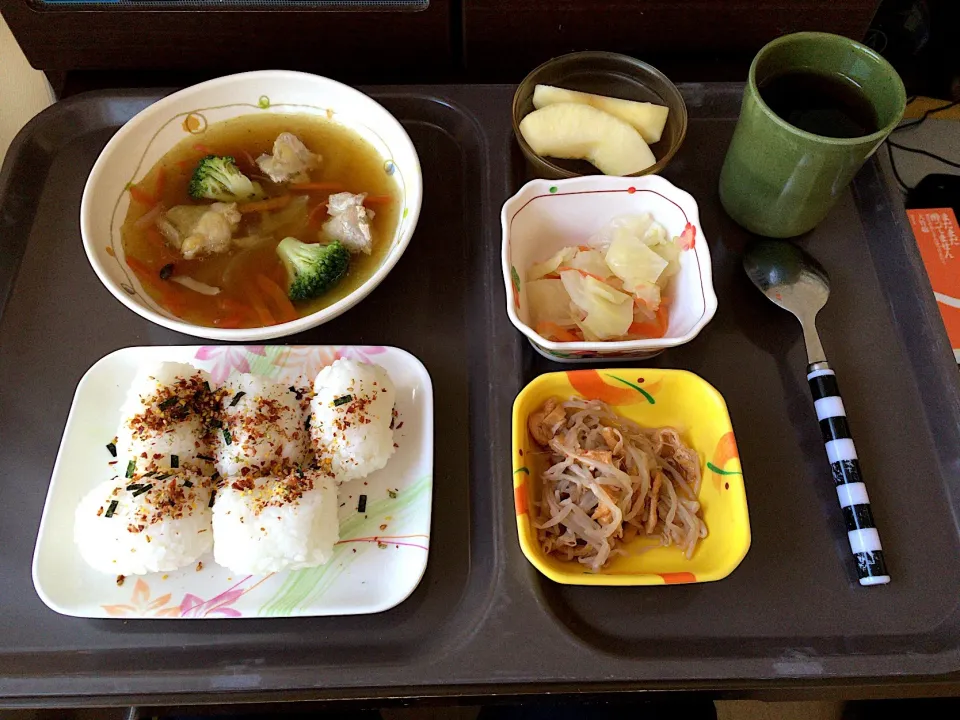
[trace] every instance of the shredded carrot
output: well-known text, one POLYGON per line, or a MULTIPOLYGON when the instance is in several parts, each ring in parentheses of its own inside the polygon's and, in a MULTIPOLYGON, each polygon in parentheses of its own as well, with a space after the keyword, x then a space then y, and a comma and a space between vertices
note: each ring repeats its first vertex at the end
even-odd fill
POLYGON ((245 213, 260 212, 281 209, 285 207, 292 201, 292 195, 285 195, 265 200, 245 203, 237 205, 237 210, 241 213, 245 213))
POLYGON ((131 256, 127 255, 125 259, 128 266, 139 276, 147 278, 152 278, 152 276, 158 272, 150 267, 144 262, 131 256))
POLYGON ((582 340, 573 332, 562 327, 555 323, 543 321, 537 324, 536 329, 537 333, 546 338, 555 340, 561 342, 574 342, 582 340))
POLYGON ((184 170, 193 163, 187 160, 181 160, 176 163, 181 170, 184 170))
POLYGON ((276 324, 276 321, 264 303, 263 299, 253 287, 248 288, 247 296, 250 303, 257 315, 262 326, 270 326, 276 324))
POLYGON ((656 318, 654 322, 646 322, 642 323, 636 322, 632 323, 628 329, 627 335, 632 339, 635 337, 640 339, 649 338, 658 338, 663 337, 666 331, 668 321, 668 317, 665 303, 661 303, 656 313, 656 318))
POLYGON ((142 189, 135 185, 130 185, 128 189, 132 198, 137 202, 144 205, 152 206, 156 204, 157 200, 152 196, 142 189))
POLYGON ((158 273, 160 269, 153 269, 147 263, 128 255, 125 259, 127 264, 137 275, 143 284, 148 286, 160 296, 161 303, 169 310, 174 313, 181 312, 185 309, 185 301, 170 284, 160 280, 158 273))
POLYGON ((578 248, 581 251, 587 252, 592 250, 594 249, 590 247, 585 245, 579 245, 578 248))
POLYGON ((211 150, 207 146, 198 143, 193 146, 193 149, 205 155, 209 155, 212 154, 211 150))
POLYGON ((277 312, 279 317, 279 322, 288 322, 297 319, 298 315, 293 305, 283 290, 278 285, 268 278, 262 275, 258 275, 256 281, 266 298, 277 312))
POLYGON ((221 319, 216 319, 212 322, 218 327, 226 329, 236 329, 241 327, 243 319, 238 315, 232 315, 221 319))
POLYGON ((305 183, 294 183, 289 186, 291 190, 298 191, 321 191, 328 192, 341 191, 343 190, 343 186, 337 183, 327 182, 309 182, 305 183))
POLYGON ((373 195, 367 196, 364 200, 364 205, 371 205, 386 204, 390 202, 394 199, 392 195, 373 195))

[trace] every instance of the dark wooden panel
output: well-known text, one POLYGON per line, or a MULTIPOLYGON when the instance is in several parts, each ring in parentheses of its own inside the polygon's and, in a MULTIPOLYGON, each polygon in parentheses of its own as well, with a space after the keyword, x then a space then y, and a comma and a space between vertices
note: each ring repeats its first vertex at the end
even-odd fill
POLYGON ((428 9, 420 12, 344 12, 284 10, 143 11, 116 7, 96 10, 38 9, 21 0, 0 0, 0 10, 32 65, 47 70, 102 69, 147 69, 220 73, 263 68, 286 68, 320 73, 353 81, 407 79, 442 79, 452 63, 450 0, 432 0, 428 9))
POLYGON ((739 79, 753 55, 766 42, 782 34, 800 30, 822 30, 862 39, 880 0, 464 0, 464 44, 466 67, 471 76, 507 81, 519 81, 533 67, 551 57, 576 50, 608 50, 621 52, 655 63, 675 80, 727 79, 732 73, 739 79))

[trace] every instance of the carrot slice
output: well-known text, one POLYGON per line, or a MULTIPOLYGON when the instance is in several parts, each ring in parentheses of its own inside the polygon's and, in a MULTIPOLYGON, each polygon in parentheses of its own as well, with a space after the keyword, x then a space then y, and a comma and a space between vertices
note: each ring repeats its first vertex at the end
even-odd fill
POLYGON ((260 212, 281 209, 287 206, 292 200, 292 195, 284 195, 279 197, 271 198, 266 200, 244 203, 237 205, 237 210, 241 213, 245 213, 260 212))
POLYGON ((241 327, 242 319, 239 315, 232 315, 222 319, 216 319, 212 322, 218 327, 226 329, 236 329, 241 327))
POLYGON ((291 190, 298 191, 320 191, 329 192, 340 191, 344 190, 343 186, 337 183, 327 182, 309 182, 305 183, 294 183, 289 186, 291 190))
POLYGON ((264 275, 258 275, 256 281, 266 298, 273 306, 273 308, 278 314, 280 322, 288 322, 294 320, 298 317, 297 312, 284 291, 275 283, 264 275))
POLYGON ((252 288, 248 288, 248 299, 251 305, 254 309, 261 325, 268 326, 276 324, 276 321, 272 315, 259 294, 252 288))
POLYGON ((132 198, 137 202, 144 205, 152 206, 156 204, 157 200, 147 192, 135 185, 130 185, 128 189, 132 198))
POLYGON ((555 323, 543 321, 537 324, 536 329, 537 333, 546 338, 552 338, 560 342, 575 342, 581 339, 571 331, 561 327, 555 323))
POLYGON ((371 195, 366 197, 363 201, 364 205, 371 205, 386 204, 394 200, 393 196, 389 195, 371 195))
POLYGON ((157 271, 153 269, 144 262, 134 257, 127 255, 125 259, 128 266, 136 273, 140 276, 152 277, 157 271))
POLYGON ((160 296, 160 300, 164 307, 174 313, 182 312, 185 308, 185 301, 174 288, 160 279, 158 274, 159 270, 152 269, 147 263, 128 255, 125 259, 127 264, 137 275, 143 284, 150 287, 160 296))
POLYGON ((656 313, 656 321, 641 323, 636 322, 632 323, 628 329, 628 336, 636 336, 640 339, 651 338, 662 338, 665 334, 668 322, 668 315, 665 307, 665 303, 661 303, 656 313))

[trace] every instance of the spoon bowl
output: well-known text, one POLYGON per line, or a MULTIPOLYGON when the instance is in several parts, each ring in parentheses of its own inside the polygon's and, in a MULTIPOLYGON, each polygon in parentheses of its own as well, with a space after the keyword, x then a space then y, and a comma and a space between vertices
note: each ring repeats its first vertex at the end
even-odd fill
POLYGON ((814 316, 825 305, 829 295, 829 281, 826 271, 815 259, 792 243, 774 240, 760 240, 752 244, 745 253, 743 263, 746 273, 755 286, 777 305, 799 317, 810 314, 814 316))

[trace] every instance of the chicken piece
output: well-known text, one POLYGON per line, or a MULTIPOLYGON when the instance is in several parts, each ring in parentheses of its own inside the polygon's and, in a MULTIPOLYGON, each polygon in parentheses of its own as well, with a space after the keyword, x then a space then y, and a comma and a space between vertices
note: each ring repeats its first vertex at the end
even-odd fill
POLYGON ((370 223, 376 213, 368 209, 363 204, 367 193, 355 194, 344 192, 329 196, 327 204, 328 212, 331 217, 323 226, 323 230, 331 239, 338 240, 352 253, 363 253, 369 255, 372 249, 372 235, 370 223))
POLYGON ((258 166, 274 183, 293 182, 306 182, 310 180, 309 171, 318 167, 321 158, 311 152, 298 137, 288 132, 282 132, 275 140, 273 147, 273 155, 263 154, 256 161, 258 166))
POLYGON ((230 250, 232 237, 238 226, 242 215, 237 210, 236 203, 217 203, 211 205, 184 239, 180 247, 181 253, 185 259, 191 259, 199 255, 222 253, 230 250))
POLYGON ((530 414, 528 418, 528 428, 535 441, 542 446, 547 446, 556 433, 553 430, 553 425, 548 425, 545 419, 559 407, 562 413, 562 408, 554 398, 550 398, 537 410, 530 414))
POLYGON ((663 478, 662 474, 658 471, 655 475, 651 492, 651 503, 648 517, 644 529, 647 534, 652 534, 656 527, 658 519, 658 503, 660 490, 662 486, 663 478))

